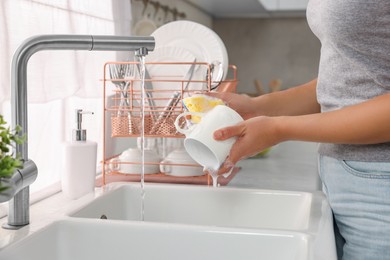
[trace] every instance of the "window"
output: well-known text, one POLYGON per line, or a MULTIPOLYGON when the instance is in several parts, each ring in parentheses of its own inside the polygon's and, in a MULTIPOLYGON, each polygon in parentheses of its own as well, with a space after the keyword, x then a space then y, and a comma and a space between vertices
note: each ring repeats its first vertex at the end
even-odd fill
MULTIPOLYGON (((121 59, 118 56, 125 57, 128 53, 74 51, 42 51, 33 55, 28 64, 27 80, 28 84, 28 129, 29 157, 37 164, 39 173, 36 181, 31 187, 31 193, 36 192, 60 180, 61 164, 63 142, 71 140, 71 131, 74 126, 74 110, 78 108, 95 112, 94 116, 85 116, 83 123, 84 128, 88 130, 88 139, 98 142, 98 162, 101 158, 103 103, 102 99, 103 93, 101 79, 103 75, 103 66, 105 62, 121 59)), ((27 38, 34 35, 47 34, 130 35, 131 21, 131 13, 130 0, 123 1, 109 0, 85 0, 81 1, 67 0, 1 0, 0 5, 0 47, 0 112, 11 123, 10 110, 10 70, 13 53, 20 44, 27 38)))

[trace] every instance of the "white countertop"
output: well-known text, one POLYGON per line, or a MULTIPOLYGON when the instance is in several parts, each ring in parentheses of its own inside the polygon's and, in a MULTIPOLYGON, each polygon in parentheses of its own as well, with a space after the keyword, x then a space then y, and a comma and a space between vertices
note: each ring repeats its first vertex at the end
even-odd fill
POLYGON ((274 189, 279 190, 306 191, 312 191, 321 190, 321 182, 318 174, 317 163, 317 143, 313 143, 294 141, 290 141, 279 144, 272 148, 268 154, 260 158, 252 158, 240 161, 237 165, 242 167, 241 171, 231 180, 227 186, 247 188, 274 189))

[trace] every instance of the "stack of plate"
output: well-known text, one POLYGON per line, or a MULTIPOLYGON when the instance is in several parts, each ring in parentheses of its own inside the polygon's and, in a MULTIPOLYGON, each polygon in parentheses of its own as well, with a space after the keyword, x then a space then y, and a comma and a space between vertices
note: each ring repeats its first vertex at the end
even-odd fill
MULTIPOLYGON (((152 34, 156 42, 155 50, 146 56, 146 62, 205 62, 209 64, 217 64, 218 68, 214 70, 221 69, 223 73, 212 73, 212 81, 219 81, 225 79, 228 69, 229 62, 226 47, 218 35, 211 29, 195 22, 181 20, 168 23, 155 30, 152 34)), ((164 90, 172 89, 168 83, 158 81, 158 79, 176 79, 180 80, 184 79, 191 65, 157 65, 148 65, 147 69, 151 78, 156 79, 153 85, 155 102, 157 107, 166 105, 165 98, 169 98, 173 94, 164 92, 164 90)), ((207 66, 197 66, 192 76, 192 80, 205 80, 207 75, 207 66)), ((202 90, 203 85, 199 84, 189 84, 189 90, 202 90)))
POLYGON ((226 48, 219 36, 211 29, 195 22, 187 21, 175 21, 162 26, 152 33, 156 41, 156 50, 165 47, 173 47, 177 49, 183 49, 188 51, 194 55, 197 62, 203 62, 212 63, 217 61, 221 63, 224 72, 226 73, 228 69, 228 56, 226 48))

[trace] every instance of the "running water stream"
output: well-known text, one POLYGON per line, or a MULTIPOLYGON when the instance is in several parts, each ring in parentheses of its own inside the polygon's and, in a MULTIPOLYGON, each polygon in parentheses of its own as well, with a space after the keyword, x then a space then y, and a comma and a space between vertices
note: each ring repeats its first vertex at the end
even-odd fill
POLYGON ((141 56, 139 57, 140 63, 140 68, 141 90, 141 130, 140 128, 141 136, 140 147, 142 152, 141 165, 142 165, 141 170, 141 221, 144 221, 145 209, 144 205, 145 195, 145 141, 145 95, 146 97, 145 88, 145 56, 141 56))

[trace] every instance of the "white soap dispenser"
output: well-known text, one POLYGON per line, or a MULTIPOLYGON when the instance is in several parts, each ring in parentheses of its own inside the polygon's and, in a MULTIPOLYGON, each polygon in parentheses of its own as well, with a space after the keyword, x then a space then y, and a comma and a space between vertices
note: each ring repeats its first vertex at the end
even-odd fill
POLYGON ((72 199, 76 199, 86 194, 94 191, 95 186, 97 159, 97 142, 87 141, 87 134, 85 129, 82 129, 82 118, 83 114, 93 114, 93 112, 88 112, 81 109, 76 109, 76 129, 73 129, 72 136, 72 141, 65 143, 64 148, 62 182, 62 189, 65 195, 72 199))

